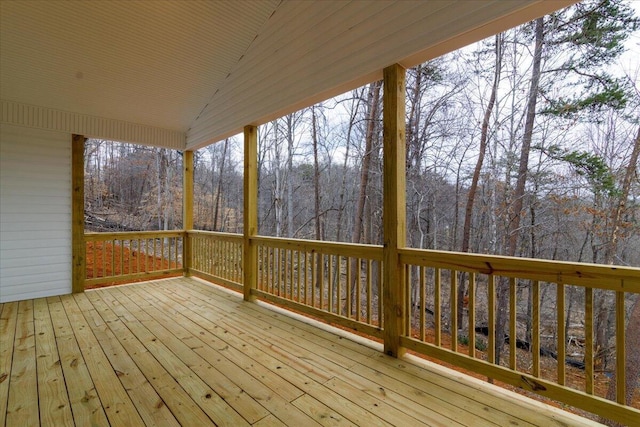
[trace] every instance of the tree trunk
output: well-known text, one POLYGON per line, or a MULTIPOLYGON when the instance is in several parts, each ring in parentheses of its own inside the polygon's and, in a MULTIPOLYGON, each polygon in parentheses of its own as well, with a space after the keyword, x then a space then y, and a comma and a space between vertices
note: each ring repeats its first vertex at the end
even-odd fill
MULTIPOLYGON (((375 126, 375 121, 378 115, 381 82, 379 81, 369 85, 367 105, 368 109, 367 120, 367 124, 365 136, 365 150, 362 160, 360 186, 357 202, 352 235, 351 237, 352 243, 361 243, 363 226, 364 220, 365 204, 367 197, 367 189, 371 164, 375 126)), ((351 262, 351 291, 352 295, 356 295, 356 286, 359 286, 360 280, 360 265, 356 262, 351 262)), ((354 297, 354 307, 356 302, 354 297)))
POLYGON ((275 220, 276 237, 282 237, 282 219, 283 215, 282 196, 282 188, 280 165, 280 158, 279 127, 279 123, 277 119, 274 123, 274 135, 275 133, 274 146, 275 163, 274 167, 275 177, 274 200, 275 220))
POLYGON ((321 208, 320 183, 320 177, 318 149, 317 121, 316 118, 315 107, 311 107, 312 123, 312 139, 314 163, 314 176, 313 180, 314 184, 314 207, 315 229, 315 240, 322 240, 321 208))
MULTIPOLYGON (((632 309, 628 322, 626 330, 626 346, 625 350, 626 356, 625 372, 626 390, 625 400, 627 405, 630 405, 636 388, 637 388, 640 376, 640 353, 637 348, 640 344, 640 296, 636 296, 636 300, 632 309)), ((640 128, 639 128, 626 171, 619 200, 615 210, 613 222, 613 232, 611 241, 606 250, 607 254, 606 259, 607 263, 612 264, 617 248, 617 236, 620 225, 620 220, 625 209, 626 204, 632 180, 637 171, 638 161, 640 154, 640 128)), ((616 386, 617 378, 614 376, 610 382, 607 394, 607 398, 614 401, 616 397, 616 386)), ((601 420, 609 425, 619 425, 605 420, 601 420)))
POLYGON ((157 180, 156 184, 157 192, 157 221, 158 230, 163 230, 163 189, 166 176, 165 149, 161 148, 162 149, 158 149, 156 158, 157 174, 157 180))
MULTIPOLYGON (((489 123, 496 100, 500 78, 502 59, 502 37, 500 33, 495 36, 495 66, 493 83, 490 96, 489 101, 485 110, 481 128, 479 152, 467 198, 463 230, 462 248, 462 252, 469 252, 470 236, 473 208, 479 180, 485 156, 488 141, 489 123)), ((460 280, 458 290, 458 302, 462 301, 466 292, 466 288, 464 280, 460 280)), ((457 311, 457 324, 462 326, 463 322, 464 308, 463 304, 458 304, 457 311)), ((472 327, 475 327, 475 325, 470 325, 470 332, 472 327)))
POLYGON ((354 90, 354 98, 359 99, 352 107, 349 120, 346 138, 346 145, 343 165, 342 168, 342 174, 341 187, 339 197, 339 205, 336 222, 336 241, 342 241, 342 220, 345 208, 345 197, 347 189, 347 175, 350 168, 348 162, 351 143, 351 138, 354 124, 357 116, 361 98, 354 90))
MULTIPOLYGON (((313 178, 314 188, 314 210, 315 240, 322 240, 322 230, 320 206, 320 177, 318 153, 318 147, 317 124, 315 112, 315 109, 312 105, 311 109, 312 127, 312 140, 314 163, 314 174, 313 178)), ((321 286, 324 269, 324 257, 319 253, 319 264, 316 271, 316 288, 321 286)), ((321 288, 319 292, 324 292, 321 288)))
MULTIPOLYGON (((529 156, 532 140, 541 71, 542 53, 544 38, 544 18, 538 18, 535 22, 535 46, 533 58, 531 79, 530 84, 521 152, 519 162, 518 173, 514 195, 513 208, 509 217, 507 239, 507 256, 516 256, 519 241, 520 229, 520 224, 523 208, 525 189, 527 178, 529 156)), ((501 355, 508 316, 507 309, 509 305, 509 280, 499 280, 497 288, 497 308, 495 350, 496 364, 499 364, 501 355)), ((515 331, 509 331, 514 336, 515 331)))
POLYGON ((364 219, 364 210, 367 192, 373 147, 373 143, 375 127, 375 121, 378 115, 379 101, 381 82, 375 82, 370 85, 369 90, 368 99, 369 107, 365 140, 365 151, 363 156, 361 174, 360 187, 354 223, 354 228, 352 236, 352 243, 360 243, 361 241, 364 219))
POLYGON ((626 203, 628 198, 632 180, 636 173, 638 166, 638 162, 640 155, 640 128, 639 126, 633 148, 625 174, 621 190, 618 201, 613 213, 612 232, 611 238, 605 248, 605 264, 613 264, 616 255, 621 219, 626 207, 626 203))
POLYGON ((293 210, 293 166, 294 144, 293 128, 295 127, 293 114, 286 117, 287 125, 287 237, 292 238, 294 233, 293 210))
POLYGON ((216 193, 214 206, 213 221, 213 231, 219 231, 218 226, 219 208, 222 189, 222 185, 223 175, 225 167, 225 161, 227 154, 229 140, 225 139, 224 143, 222 156, 220 164, 219 178, 218 180, 216 193))

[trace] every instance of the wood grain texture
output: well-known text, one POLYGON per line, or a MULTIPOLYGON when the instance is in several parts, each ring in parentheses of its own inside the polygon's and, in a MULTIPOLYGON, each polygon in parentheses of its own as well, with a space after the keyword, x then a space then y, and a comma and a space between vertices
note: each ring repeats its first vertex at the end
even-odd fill
MULTIPOLYGON (((193 217, 194 167, 194 151, 183 151, 183 191, 182 195, 183 199, 183 230, 191 230, 193 227, 193 217)), ((183 251, 182 255, 184 274, 189 275, 192 262, 192 246, 189 234, 185 233, 183 237, 183 251)))
POLYGON ((251 237, 258 234, 258 132, 257 126, 245 126, 244 131, 244 196, 243 201, 244 205, 243 226, 243 274, 244 300, 250 301, 256 298, 251 291, 257 287, 257 248, 251 241, 251 237))
POLYGON ((84 239, 84 229, 85 225, 84 218, 84 149, 86 140, 84 136, 74 134, 72 137, 72 151, 71 156, 72 162, 72 171, 71 175, 72 185, 72 270, 72 293, 84 292, 86 271, 86 247, 84 239))
POLYGON ((400 265, 398 250, 406 246, 406 173, 405 169, 406 157, 405 128, 405 69, 397 63, 384 69, 383 74, 383 191, 383 283, 384 337, 386 354, 396 357, 401 356, 404 351, 401 347, 399 337, 404 335, 405 304, 406 294, 404 275, 404 267, 400 265))
POLYGON ((1 305, 0 338, 13 344, 8 351, 0 351, 3 371, 11 354, 6 388, 9 406, 3 412, 7 426, 37 425, 44 420, 54 420, 55 425, 215 425, 292 426, 411 425, 493 426, 510 425, 590 425, 589 421, 429 363, 389 357, 383 354, 381 345, 263 303, 244 303, 242 295, 194 278, 176 278, 94 290, 79 294, 1 305), (53 388, 68 396, 68 401, 58 414, 51 405, 53 388), (61 363, 49 364, 58 357, 61 363))

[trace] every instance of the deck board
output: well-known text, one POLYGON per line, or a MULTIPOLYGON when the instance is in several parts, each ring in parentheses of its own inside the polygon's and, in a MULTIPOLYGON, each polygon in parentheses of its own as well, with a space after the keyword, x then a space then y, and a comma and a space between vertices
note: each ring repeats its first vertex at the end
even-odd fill
POLYGON ((378 344, 293 316, 259 303, 245 303, 240 295, 192 278, 175 278, 91 291, 80 294, 3 304, 0 308, 0 426, 47 425, 175 426, 179 425, 328 426, 438 425, 457 426, 541 425, 594 425, 588 420, 546 406, 472 378, 410 357, 398 360, 383 355, 378 344))
POLYGON ((15 347, 11 369, 6 421, 7 425, 25 426, 38 424, 39 420, 36 361, 34 323, 33 318, 33 300, 20 301, 18 305, 17 320, 14 342, 15 347))
MULTIPOLYGON (((286 390, 292 389, 291 384, 282 382, 280 377, 263 368, 256 374, 252 372, 257 365, 251 358, 243 358, 242 352, 236 352, 234 357, 228 358, 193 334, 193 324, 186 318, 178 313, 173 313, 174 322, 165 323, 166 328, 204 360, 215 361, 215 365, 220 372, 218 376, 223 376, 227 373, 234 372, 233 378, 229 378, 243 391, 243 396, 249 396, 262 404, 271 413, 277 416, 287 418, 289 422, 299 425, 308 425, 310 421, 303 412, 292 405, 288 402, 301 395, 301 391, 292 395, 290 399, 286 400, 277 394, 277 389, 271 388, 264 384, 265 380, 274 388, 273 382, 286 390), (238 362, 245 362, 245 365, 233 363, 238 362)), ((158 298, 159 293, 154 293, 153 299, 147 296, 144 300, 137 298, 141 303, 141 307, 159 323, 166 317, 166 310, 171 310, 172 305, 167 303, 168 297, 158 298)), ((141 297, 134 287, 122 288, 123 293, 141 297)))
POLYGON ((34 328, 36 336, 36 346, 37 374, 40 416, 40 423, 44 425, 57 426, 73 426, 73 419, 71 411, 71 407, 66 389, 52 323, 47 302, 43 299, 34 300, 34 328))
POLYGON ((85 318, 75 300, 73 295, 64 295, 61 299, 80 349, 109 422, 113 425, 143 426, 144 423, 130 397, 119 378, 118 372, 114 370, 98 341, 91 327, 85 318))
POLYGON ((0 426, 4 426, 6 420, 11 368, 14 349, 14 340, 17 322, 18 302, 2 303, 2 310, 0 313, 0 343, 4 344, 0 346, 0 426))
POLYGON ((109 426, 104 408, 99 398, 92 379, 83 357, 77 341, 63 305, 59 297, 50 297, 47 301, 55 334, 57 346, 64 377, 74 380, 65 382, 75 424, 78 425, 109 426))
MULTIPOLYGON (((83 313, 91 325, 95 335, 120 380, 130 396, 145 424, 159 426, 179 426, 179 423, 131 357, 120 343, 114 333, 100 316, 95 308, 83 310, 83 313)), ((85 295, 77 295, 76 299, 81 307, 87 307, 85 295)), ((95 307, 89 302, 88 306, 95 307)))

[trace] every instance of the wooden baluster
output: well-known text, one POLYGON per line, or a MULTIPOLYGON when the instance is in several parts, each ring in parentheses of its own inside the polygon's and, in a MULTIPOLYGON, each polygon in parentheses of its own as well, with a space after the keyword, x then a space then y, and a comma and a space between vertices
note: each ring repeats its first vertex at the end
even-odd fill
MULTIPOLYGON (((160 243, 161 255, 161 259, 164 266, 165 263, 165 259, 166 261, 165 254, 165 241, 164 237, 161 237, 160 243)), ((130 263, 129 265, 129 270, 130 268, 130 263)), ((130 259, 129 260, 130 262, 130 259)))
POLYGON ((626 346, 625 327, 625 317, 626 313, 625 308, 625 293, 620 291, 616 291, 616 401, 620 404, 625 405, 626 389, 626 380, 625 376, 626 370, 626 357, 625 350, 626 346))
POLYGON ((202 265, 202 258, 201 260, 202 252, 202 236, 194 235, 189 238, 191 242, 192 248, 192 254, 191 252, 192 260, 192 268, 199 271, 203 270, 202 265))
POLYGON ((270 267, 269 269, 270 263, 269 265, 270 259, 270 249, 265 246, 261 246, 262 252, 262 285, 261 289, 266 292, 269 292, 269 275, 270 267))
POLYGON ((442 345, 441 339, 441 333, 442 329, 441 320, 441 272, 440 268, 435 268, 434 273, 434 311, 435 345, 439 347, 442 345))
POLYGON ((225 240, 222 242, 223 248, 221 255, 224 261, 224 272, 223 277, 228 280, 232 278, 233 261, 233 253, 230 248, 230 245, 228 241, 225 240))
MULTIPOLYGON (((238 245, 234 240, 229 240, 228 242, 230 250, 232 254, 231 261, 232 259, 230 274, 231 278, 230 279, 235 282, 241 284, 243 280, 242 275, 242 269, 241 267, 243 260, 242 261, 243 246, 238 245)), ((252 249, 254 253, 254 257, 253 272, 255 282, 257 283, 257 274, 258 270, 257 255, 257 247, 254 245, 252 249)))
POLYGON ((277 288, 276 294, 279 296, 283 296, 283 286, 284 278, 283 280, 284 272, 284 263, 285 249, 279 248, 275 250, 277 251, 276 262, 277 263, 276 272, 277 280, 276 278, 277 288))
POLYGON ((495 276, 491 274, 488 277, 488 362, 493 364, 495 361, 495 332, 496 316, 495 307, 496 299, 495 280, 495 276))
POLYGON ((352 290, 352 275, 351 271, 353 260, 350 256, 346 258, 346 308, 347 308, 346 312, 347 318, 351 318, 353 314, 352 309, 352 297, 353 299, 352 290))
MULTIPOLYGON (((379 327, 384 328, 383 305, 383 294, 382 296, 384 290, 383 275, 384 266, 382 262, 378 261, 378 280, 377 284, 378 294, 378 323, 379 327)), ((371 287, 369 287, 368 295, 372 295, 371 291, 371 287)))
POLYGON ((343 315, 342 290, 342 281, 341 279, 342 265, 344 257, 339 255, 336 256, 337 262, 336 266, 337 270, 336 272, 337 296, 338 315, 343 315))
POLYGON ((212 257, 210 247, 211 249, 212 239, 209 235, 203 239, 201 246, 202 253, 201 254, 201 259, 202 265, 201 267, 203 271, 209 274, 212 274, 211 268, 212 262, 212 257))
POLYGON ((451 346, 451 350, 455 352, 458 348, 458 332, 457 311, 457 307, 458 303, 457 298, 458 276, 457 271, 453 270, 450 270, 450 324, 451 346))
POLYGON ((221 273, 219 250, 220 246, 220 240, 211 240, 211 274, 218 277, 221 273))
POLYGON ((279 266, 279 296, 286 297, 286 290, 287 272, 286 268, 287 260, 287 249, 280 249, 279 266))
MULTIPOLYGON (((106 266, 106 242, 103 242, 102 249, 102 277, 106 277, 108 276, 106 266)), ((112 249, 113 251, 113 247, 112 245, 112 249)))
POLYGON ((468 334, 469 356, 475 357, 476 338, 475 333, 475 299, 476 277, 475 273, 469 273, 469 281, 468 292, 469 292, 467 305, 468 313, 468 334))
POLYGON ((412 326, 411 322, 412 318, 412 301, 411 288, 412 284, 411 269, 409 264, 401 265, 401 267, 405 270, 404 275, 405 284, 404 299, 403 303, 405 308, 404 313, 405 329, 407 336, 412 336, 412 326))
MULTIPOLYGON (((187 239, 183 238, 183 245, 187 245, 191 246, 187 252, 190 254, 191 259, 189 265, 189 269, 198 269, 198 261, 197 263, 198 253, 197 248, 199 244, 199 239, 195 236, 191 236, 187 239)), ((153 258, 153 264, 155 268, 155 258, 153 258)), ((183 266, 184 264, 184 254, 183 256, 183 266)), ((149 244, 149 241, 146 242, 149 244)), ((148 252, 151 254, 151 251, 148 252)))
POLYGON ((331 254, 327 255, 328 269, 328 312, 333 313, 335 308, 334 293, 334 289, 335 285, 333 281, 333 268, 334 260, 335 256, 331 254))
POLYGON ((312 305, 317 308, 321 308, 320 295, 321 291, 320 287, 320 283, 317 282, 317 273, 319 258, 319 254, 316 252, 311 252, 311 273, 310 282, 312 293, 312 305))
MULTIPOLYGON (((370 258, 367 262, 367 267, 366 274, 365 278, 367 286, 367 295, 366 293, 367 301, 367 323, 371 324, 372 313, 373 307, 371 304, 371 291, 372 287, 371 266, 371 262, 370 258)), ((362 264, 362 259, 358 257, 358 267, 356 270, 358 275, 356 279, 356 294, 358 299, 356 302, 356 316, 359 321, 362 317, 362 287, 360 271, 360 267, 362 264)), ((380 311, 377 313, 380 315, 380 311)))
POLYGON ((424 266, 419 266, 419 276, 420 298, 419 308, 420 310, 420 337, 421 341, 425 341, 426 335, 426 291, 425 274, 425 270, 424 266))
POLYGON ((540 377, 540 286, 539 281, 535 280, 531 285, 533 287, 532 292, 532 344, 531 348, 532 354, 532 372, 535 377, 540 377))
MULTIPOLYGON (((125 263, 124 265, 124 242, 123 240, 119 246, 120 258, 120 274, 123 275, 125 274, 124 267, 125 263)), ((115 246, 112 250, 116 250, 115 246)))
POLYGON ((565 288, 563 283, 558 283, 557 286, 556 305, 557 311, 556 319, 557 337, 557 381, 559 385, 565 385, 566 373, 565 365, 566 355, 566 336, 565 323, 566 319, 565 308, 565 288))
POLYGON ((317 275, 317 280, 319 281, 318 285, 320 293, 320 301, 319 301, 321 309, 325 310, 324 285, 324 262, 325 262, 324 258, 324 254, 318 252, 318 264, 316 273, 317 275))
POLYGON ((592 395, 594 386, 593 380, 594 368, 593 364, 594 358, 593 349, 594 345, 593 338, 593 289, 585 286, 585 364, 585 392, 592 395))
POLYGON ((284 275, 283 279, 284 289, 284 297, 291 300, 292 282, 292 261, 291 263, 293 251, 289 249, 285 249, 284 252, 285 253, 284 260, 284 275))
MULTIPOLYGON (((516 323, 517 319, 517 283, 516 278, 510 278, 509 281, 510 303, 509 318, 509 364, 510 368, 514 370, 517 369, 517 354, 516 350, 517 338, 517 327, 516 323)), ((495 337, 501 341, 502 343, 503 337, 495 337)))
POLYGON ((213 238, 209 239, 207 251, 209 252, 207 257, 209 265, 209 272, 211 275, 215 275, 217 270, 217 249, 218 241, 213 238))
POLYGON ((270 246, 269 251, 270 260, 269 265, 269 280, 268 278, 270 293, 274 296, 276 293, 276 254, 277 249, 270 246))
POLYGON ((296 284, 296 301, 300 303, 301 297, 301 255, 300 250, 296 251, 296 284))
POLYGON ((115 254, 116 250, 115 247, 112 246, 111 255, 111 263, 110 263, 112 271, 112 275, 116 276, 117 274, 115 266, 115 254))
POLYGON ((307 305, 311 304, 310 303, 309 293, 308 274, 309 269, 308 271, 309 265, 308 267, 309 259, 309 254, 306 250, 303 255, 304 261, 304 268, 302 272, 303 274, 304 297, 304 303, 307 305))

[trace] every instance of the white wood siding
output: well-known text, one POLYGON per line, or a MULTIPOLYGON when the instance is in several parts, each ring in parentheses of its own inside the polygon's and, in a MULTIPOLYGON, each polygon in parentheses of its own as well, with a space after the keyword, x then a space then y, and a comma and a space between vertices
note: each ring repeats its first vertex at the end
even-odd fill
POLYGON ((0 123, 78 134, 88 137, 149 145, 177 149, 181 150, 185 148, 185 133, 146 125, 69 112, 2 100, 0 104, 0 123))
POLYGON ((0 128, 0 302, 71 293, 71 135, 67 133, 47 131, 2 124, 0 128))

